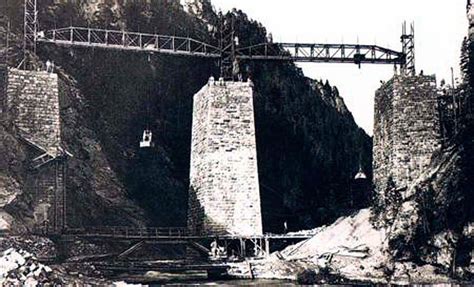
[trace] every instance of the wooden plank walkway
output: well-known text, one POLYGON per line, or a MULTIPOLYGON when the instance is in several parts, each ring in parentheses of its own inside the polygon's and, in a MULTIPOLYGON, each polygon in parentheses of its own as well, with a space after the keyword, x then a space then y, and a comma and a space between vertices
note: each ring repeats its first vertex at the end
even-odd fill
POLYGON ((66 238, 69 237, 74 237, 100 239, 142 240, 167 241, 171 241, 175 240, 177 244, 192 240, 212 239, 227 240, 254 239, 269 239, 274 240, 278 239, 283 240, 287 239, 302 240, 307 239, 312 237, 312 235, 298 234, 273 234, 269 233, 261 235, 244 236, 236 235, 191 235, 185 227, 155 227, 141 228, 121 226, 105 226, 103 227, 89 227, 77 229, 66 229, 62 236, 66 238))

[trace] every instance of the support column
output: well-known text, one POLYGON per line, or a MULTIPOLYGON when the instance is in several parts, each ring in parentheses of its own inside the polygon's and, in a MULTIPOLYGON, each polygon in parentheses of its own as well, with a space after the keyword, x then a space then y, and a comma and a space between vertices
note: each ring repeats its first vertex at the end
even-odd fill
POLYGON ((418 76, 396 75, 393 79, 386 83, 376 92, 375 101, 374 142, 374 182, 378 193, 383 198, 387 189, 403 189, 410 186, 430 164, 433 153, 441 147, 442 143, 438 103, 438 95, 435 76, 418 76))
POLYGON ((270 254, 270 239, 266 237, 265 238, 265 248, 266 256, 267 258, 270 254))
POLYGON ((246 248, 245 239, 240 238, 239 240, 240 242, 240 256, 243 258, 247 257, 246 256, 246 248))
POLYGON ((55 233, 61 233, 65 226, 65 211, 66 205, 65 201, 66 179, 66 159, 69 155, 61 146, 61 135, 58 75, 44 71, 32 71, 9 68, 7 72, 5 110, 11 123, 15 126, 17 133, 24 143, 29 147, 28 151, 32 172, 28 175, 33 178, 27 182, 32 182, 28 187, 34 198, 33 208, 34 220, 33 224, 37 227, 55 233))
POLYGON ((208 84, 201 89, 194 97, 191 155, 190 186, 189 192, 188 225, 191 234, 216 235, 223 235, 230 234, 247 237, 262 235, 262 225, 255 131, 252 83, 215 81, 211 78, 208 84))

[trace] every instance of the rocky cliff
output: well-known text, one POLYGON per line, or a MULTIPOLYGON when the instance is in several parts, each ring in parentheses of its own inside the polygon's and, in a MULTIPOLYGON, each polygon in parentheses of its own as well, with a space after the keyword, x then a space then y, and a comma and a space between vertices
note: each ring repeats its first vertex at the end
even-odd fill
MULTIPOLYGON (((68 227, 77 227, 106 224, 111 225, 142 225, 144 221, 143 212, 127 197, 125 188, 111 168, 94 131, 90 129, 84 116, 87 112, 83 96, 77 88, 75 81, 59 69, 60 80, 59 95, 59 101, 61 117, 61 135, 64 147, 74 156, 68 161, 67 175, 67 211, 68 227)), ((2 164, 0 172, 2 178, 0 192, 2 196, 2 216, 5 227, 10 227, 12 231, 22 231, 33 228, 31 219, 37 203, 33 199, 35 195, 35 187, 30 183, 33 179, 28 146, 20 138, 15 127, 4 117, 0 131, 2 140, 0 146, 2 157, 2 164)))

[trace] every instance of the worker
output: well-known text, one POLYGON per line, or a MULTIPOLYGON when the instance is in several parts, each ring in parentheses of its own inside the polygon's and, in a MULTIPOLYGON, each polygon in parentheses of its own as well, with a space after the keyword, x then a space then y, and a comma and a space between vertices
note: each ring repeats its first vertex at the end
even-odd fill
POLYGON ((284 233, 286 234, 288 232, 287 221, 284 221, 284 233))
POLYGON ((215 238, 214 240, 211 244, 210 247, 211 245, 211 256, 216 257, 218 256, 218 250, 219 252, 217 240, 215 238))
POLYGON ((232 72, 233 76, 233 80, 237 80, 236 79, 240 81, 241 77, 242 79, 240 72, 240 67, 239 63, 237 59, 234 59, 232 72))
POLYGON ((273 37, 272 33, 269 33, 267 37, 267 42, 269 43, 273 43, 273 37))
POLYGON ((43 222, 43 234, 46 235, 49 233, 49 220, 47 219, 46 218, 43 222))
POLYGON ((46 63, 46 71, 49 73, 51 69, 51 65, 52 65, 51 61, 47 60, 46 63))

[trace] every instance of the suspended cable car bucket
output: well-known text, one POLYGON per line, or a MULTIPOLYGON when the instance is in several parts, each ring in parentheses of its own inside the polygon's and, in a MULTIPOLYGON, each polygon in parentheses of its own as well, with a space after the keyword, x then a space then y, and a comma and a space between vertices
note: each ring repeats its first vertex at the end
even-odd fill
POLYGON ((148 148, 153 147, 152 137, 152 133, 151 130, 144 130, 143 134, 142 141, 140 141, 140 148, 148 148))

